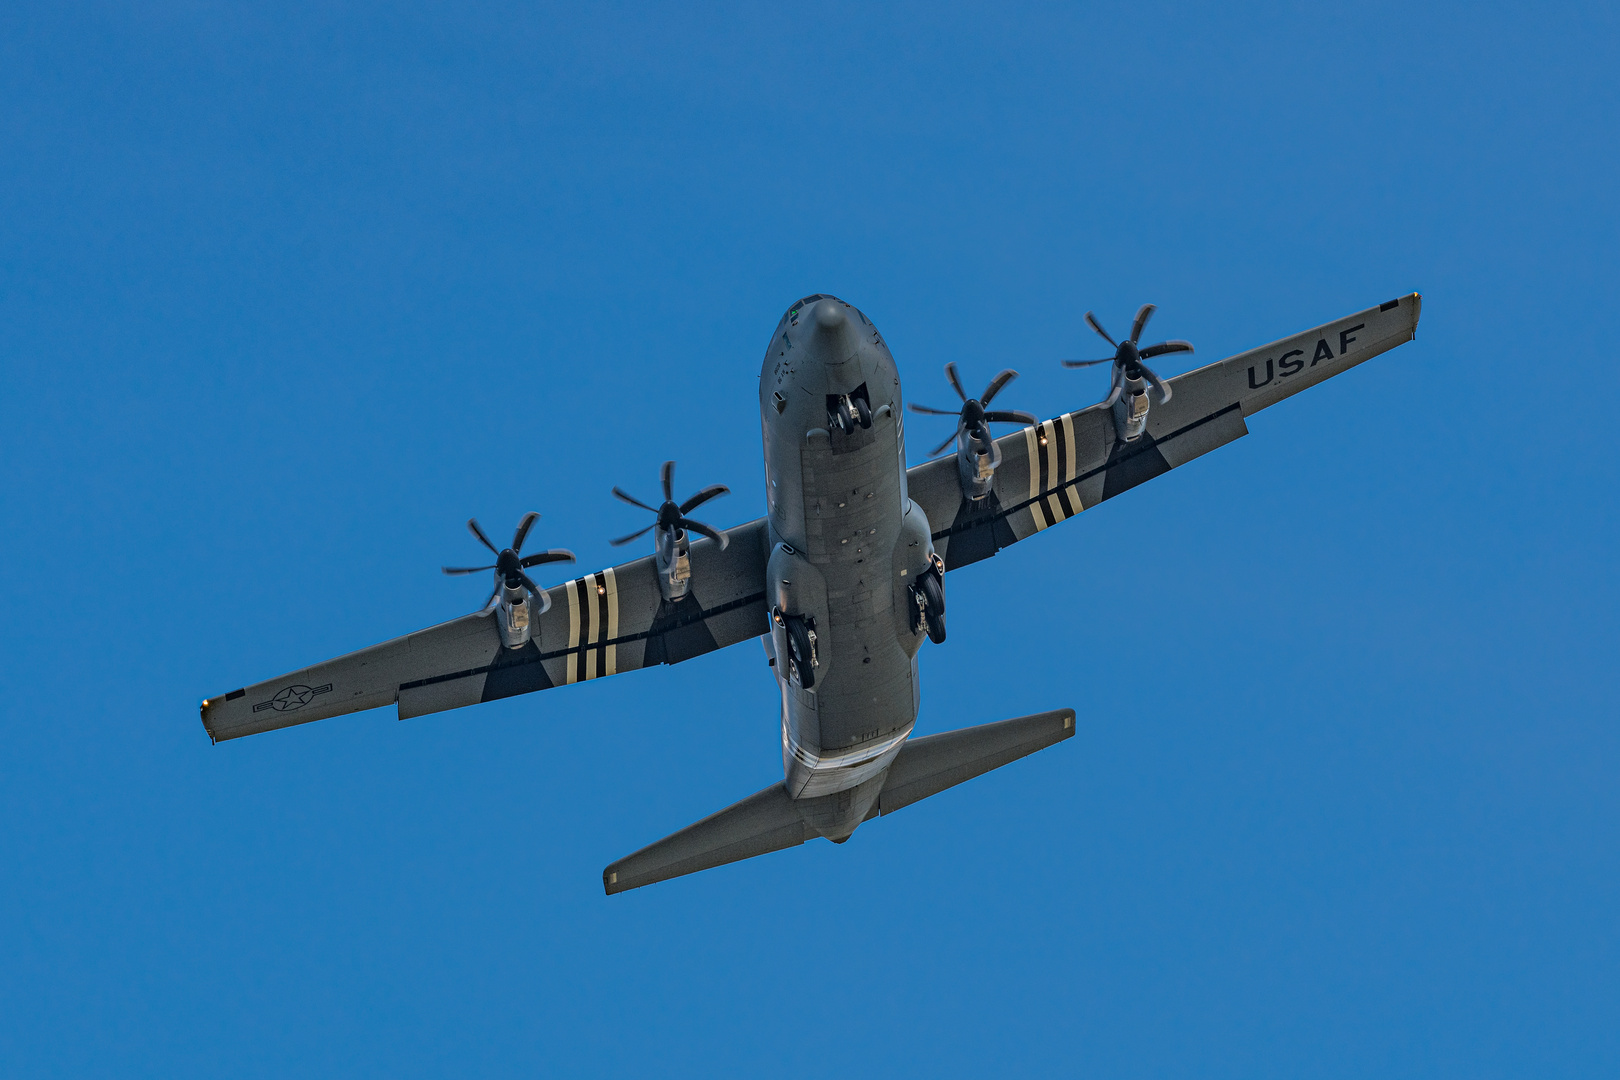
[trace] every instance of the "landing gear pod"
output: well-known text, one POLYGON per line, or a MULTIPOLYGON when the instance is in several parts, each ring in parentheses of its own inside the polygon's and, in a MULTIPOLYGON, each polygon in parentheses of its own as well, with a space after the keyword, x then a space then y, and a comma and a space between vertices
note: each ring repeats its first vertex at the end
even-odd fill
POLYGON ((932 554, 928 568, 910 588, 914 606, 913 633, 926 632, 931 642, 941 644, 946 640, 945 603, 943 576, 943 560, 936 554, 932 554))
POLYGON ((772 611, 773 622, 783 630, 786 641, 789 665, 785 673, 790 679, 795 679, 803 690, 812 689, 815 683, 815 668, 819 666, 817 639, 813 620, 801 615, 785 614, 779 608, 772 611))

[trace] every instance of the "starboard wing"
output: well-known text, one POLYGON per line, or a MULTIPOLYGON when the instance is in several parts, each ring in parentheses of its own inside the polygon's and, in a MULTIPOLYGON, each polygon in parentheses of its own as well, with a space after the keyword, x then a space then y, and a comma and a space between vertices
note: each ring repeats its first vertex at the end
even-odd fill
POLYGON ((569 581, 548 590, 551 602, 527 645, 514 649, 503 648, 492 611, 477 613, 204 701, 201 718, 212 740, 219 741, 396 703, 401 719, 572 683, 662 663, 676 663, 769 632, 763 590, 767 552, 763 518, 728 531, 726 549, 704 538, 691 544, 692 584, 686 598, 674 603, 663 600, 651 556, 569 581))
POLYGON ((954 454, 907 470, 909 495, 929 516, 935 546, 950 570, 976 561, 1248 433, 1245 417, 1414 338, 1422 301, 1416 292, 1168 380, 1172 390, 1170 402, 1151 404, 1145 433, 1130 443, 1118 439, 1111 409, 1096 405, 1049 420, 996 440, 1003 456, 990 494, 976 503, 963 497, 954 454))

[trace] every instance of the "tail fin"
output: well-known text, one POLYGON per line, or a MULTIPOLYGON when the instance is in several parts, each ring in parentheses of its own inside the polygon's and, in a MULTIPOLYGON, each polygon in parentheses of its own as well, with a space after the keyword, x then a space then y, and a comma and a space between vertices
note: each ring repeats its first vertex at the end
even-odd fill
MULTIPOLYGON (((603 875, 606 892, 611 894, 801 844, 816 835, 780 782, 608 866, 603 875)), ((867 818, 894 811, 1074 735, 1075 712, 1070 708, 910 740, 890 767, 880 795, 867 818)))

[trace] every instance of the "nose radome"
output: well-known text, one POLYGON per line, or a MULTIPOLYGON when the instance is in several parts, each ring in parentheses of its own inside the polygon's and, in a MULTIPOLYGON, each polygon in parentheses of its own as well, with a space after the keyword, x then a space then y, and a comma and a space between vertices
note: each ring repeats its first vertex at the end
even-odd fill
POLYGON ((828 298, 818 302, 815 317, 818 328, 823 331, 833 333, 840 329, 847 321, 841 305, 836 301, 828 298))

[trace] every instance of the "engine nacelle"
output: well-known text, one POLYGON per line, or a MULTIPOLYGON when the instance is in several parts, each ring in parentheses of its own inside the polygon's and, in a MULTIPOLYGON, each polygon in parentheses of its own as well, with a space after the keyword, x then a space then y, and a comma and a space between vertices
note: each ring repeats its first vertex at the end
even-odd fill
POLYGON ((527 592, 523 587, 513 588, 502 584, 495 613, 497 626, 503 645, 510 650, 520 648, 530 640, 532 632, 531 603, 527 592))
POLYGON ((1000 449, 995 441, 989 442, 989 452, 983 452, 980 444, 969 435, 964 434, 958 437, 957 459, 961 489, 965 498, 971 501, 977 501, 986 497, 992 489, 995 471, 1003 461, 1000 449))
POLYGON ((1145 429, 1149 410, 1149 384, 1143 379, 1125 380, 1123 391, 1113 405, 1112 410, 1118 437, 1121 441, 1132 442, 1141 436, 1145 429))
POLYGON ((667 542, 661 541, 655 545, 655 562, 661 594, 666 601, 679 601, 688 594, 692 574, 689 555, 690 535, 683 529, 675 529, 667 542))

